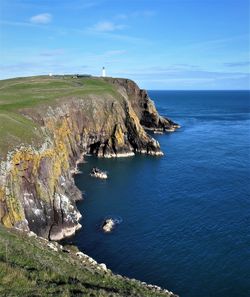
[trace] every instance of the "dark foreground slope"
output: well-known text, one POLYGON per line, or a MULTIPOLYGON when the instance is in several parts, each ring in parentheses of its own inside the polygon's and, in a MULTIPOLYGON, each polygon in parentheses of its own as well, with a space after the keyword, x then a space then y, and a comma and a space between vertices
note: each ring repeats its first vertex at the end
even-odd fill
POLYGON ((31 233, 27 233, 13 230, 8 230, 4 227, 0 225, 0 296, 4 297, 31 297, 54 296, 58 297, 103 296, 115 297, 122 296, 126 297, 131 296, 136 297, 159 296, 174 297, 175 295, 168 291, 117 275, 115 275, 102 264, 98 264, 92 259, 76 250, 67 248, 38 237, 31 233))

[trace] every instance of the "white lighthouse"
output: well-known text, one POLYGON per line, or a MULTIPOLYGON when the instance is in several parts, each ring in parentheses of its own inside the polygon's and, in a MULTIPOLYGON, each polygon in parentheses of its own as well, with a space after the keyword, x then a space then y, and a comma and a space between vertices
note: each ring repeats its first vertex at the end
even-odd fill
POLYGON ((105 67, 102 67, 102 77, 106 77, 106 71, 105 67))

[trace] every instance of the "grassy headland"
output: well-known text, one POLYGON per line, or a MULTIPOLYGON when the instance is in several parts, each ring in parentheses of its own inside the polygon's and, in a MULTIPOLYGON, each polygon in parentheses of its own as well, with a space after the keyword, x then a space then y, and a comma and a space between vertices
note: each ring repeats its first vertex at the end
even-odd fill
POLYGON ((40 107, 56 104, 59 100, 66 100, 72 98, 82 98, 90 94, 106 94, 117 95, 115 87, 103 79, 92 77, 74 78, 70 75, 66 76, 55 76, 51 77, 47 76, 40 76, 2 80, 0 80, 0 159, 11 149, 21 144, 30 144, 39 145, 41 138, 41 133, 40 126, 30 118, 24 115, 24 110, 31 112, 40 107))

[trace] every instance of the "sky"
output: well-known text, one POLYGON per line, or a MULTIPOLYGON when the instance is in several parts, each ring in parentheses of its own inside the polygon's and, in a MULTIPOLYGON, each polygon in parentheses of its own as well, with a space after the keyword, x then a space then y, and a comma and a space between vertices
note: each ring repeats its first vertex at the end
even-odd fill
POLYGON ((0 79, 15 77, 48 74, 82 74, 101 75, 101 67, 105 65, 108 76, 129 78, 135 80, 143 89, 186 90, 250 89, 250 41, 249 0, 70 0, 0 0, 0 79))

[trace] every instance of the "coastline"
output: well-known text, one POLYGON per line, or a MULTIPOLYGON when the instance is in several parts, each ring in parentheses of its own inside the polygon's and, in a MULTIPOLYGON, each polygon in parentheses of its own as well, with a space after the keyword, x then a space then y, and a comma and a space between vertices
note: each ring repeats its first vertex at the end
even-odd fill
MULTIPOLYGON (((103 87, 111 88, 112 94, 94 95, 92 89, 90 95, 79 98, 72 97, 67 100, 57 101, 50 105, 39 108, 22 110, 22 115, 31 119, 42 126, 44 140, 39 148, 23 145, 10 153, 6 161, 1 161, 0 184, 0 198, 2 202, 0 218, 2 223, 7 226, 13 226, 27 228, 41 236, 59 239, 72 234, 80 228, 79 222, 80 216, 76 206, 76 201, 81 200, 83 196, 75 186, 73 179, 73 175, 78 172, 77 164, 84 162, 84 155, 89 154, 103 158, 116 158, 131 157, 138 153, 154 156, 162 156, 163 154, 157 141, 145 131, 146 127, 152 131, 166 131, 170 129, 175 130, 178 125, 170 120, 159 115, 152 100, 148 96, 147 91, 141 90, 132 80, 108 78, 102 79, 93 78, 87 80, 83 78, 84 83, 94 80, 103 87)), ((68 83, 75 83, 70 77, 68 83)), ((57 80, 61 83, 61 77, 57 80)))
POLYGON ((155 297, 179 297, 170 291, 156 286, 115 274, 103 263, 97 263, 94 259, 79 251, 76 247, 70 246, 64 246, 59 243, 38 236, 32 231, 25 232, 15 228, 7 229, 0 225, 0 247, 1 251, 5 250, 7 245, 8 249, 0 263, 1 271, 1 293, 7 296, 30 296, 36 294, 43 296, 51 295, 56 296, 64 296, 66 292, 70 292, 70 296, 75 296, 76 293, 82 296, 91 296, 97 294, 103 296, 110 296, 111 293, 118 297, 126 296, 155 297), (33 272, 39 271, 38 274, 33 272))
MULTIPOLYGON (((146 90, 141 90, 132 80, 107 78, 97 80, 101 87, 110 88, 110 93, 94 94, 85 95, 79 98, 74 97, 54 102, 47 106, 36 107, 32 109, 21 109, 21 115, 30 119, 36 124, 41 126, 41 134, 44 138, 39 149, 31 145, 22 145, 8 151, 7 160, 1 162, 0 181, 0 215, 1 223, 7 227, 35 233, 39 237, 55 241, 59 241, 65 238, 73 236, 82 226, 79 222, 82 216, 77 208, 77 201, 83 200, 83 193, 76 187, 73 177, 78 171, 78 165, 84 162, 84 155, 89 154, 101 158, 120 158, 131 157, 137 154, 144 154, 154 156, 163 156, 159 142, 145 132, 144 126, 157 131, 162 128, 164 132, 170 128, 175 129, 177 124, 166 118, 161 117, 158 113, 153 102, 148 96, 146 90)), ((160 287, 150 285, 152 289, 162 291, 160 287)))

